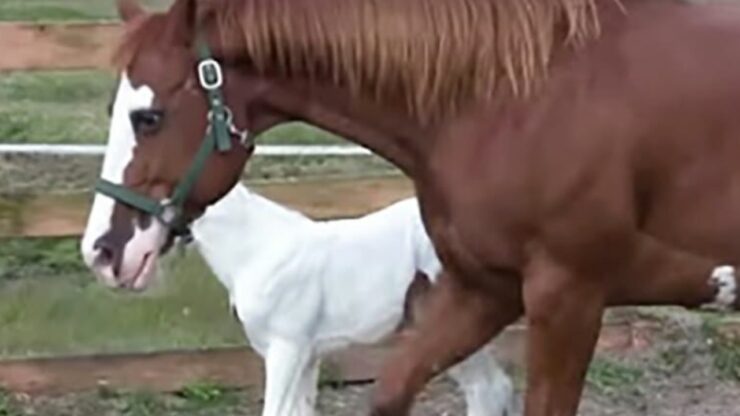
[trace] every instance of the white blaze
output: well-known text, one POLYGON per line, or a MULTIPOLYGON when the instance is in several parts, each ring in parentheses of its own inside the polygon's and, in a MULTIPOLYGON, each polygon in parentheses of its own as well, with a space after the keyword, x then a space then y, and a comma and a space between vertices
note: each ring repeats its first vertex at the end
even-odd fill
MULTIPOLYGON (((101 172, 101 177, 115 184, 122 184, 125 167, 131 162, 136 144, 135 133, 130 121, 130 115, 132 111, 151 108, 154 98, 154 92, 147 86, 134 87, 125 73, 122 73, 112 110, 109 135, 101 172)), ((96 192, 81 244, 81 250, 85 263, 107 284, 117 287, 116 278, 113 274, 112 265, 97 262, 98 251, 94 249, 95 242, 109 230, 114 206, 114 199, 96 192)), ((151 272, 151 265, 145 266, 143 262, 147 255, 158 251, 166 235, 166 231, 160 223, 155 220, 147 230, 140 230, 134 223, 134 235, 125 247, 119 279, 124 281, 141 280, 137 274, 142 275, 151 272)))

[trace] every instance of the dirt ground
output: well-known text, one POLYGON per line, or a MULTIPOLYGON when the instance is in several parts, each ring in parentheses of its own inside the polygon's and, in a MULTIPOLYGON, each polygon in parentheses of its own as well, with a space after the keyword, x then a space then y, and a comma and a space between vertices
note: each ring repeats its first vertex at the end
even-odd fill
MULTIPOLYGON (((589 369, 588 385, 578 416, 740 416, 740 367, 736 343, 719 348, 718 339, 708 328, 706 319, 696 314, 673 312, 667 315, 652 316, 663 326, 649 348, 620 353, 600 354, 589 369)), ((35 397, 12 395, 0 396, 0 416, 179 416, 183 415, 206 416, 258 415, 261 407, 259 390, 230 390, 205 385, 188 388, 175 394, 159 395, 141 392, 114 392, 105 390, 61 397, 35 397)), ((365 415, 372 384, 346 386, 325 386, 321 391, 319 409, 321 414, 336 416, 365 415)), ((464 402, 453 383, 444 377, 439 377, 419 396, 413 415, 418 416, 464 415, 464 402)), ((505 363, 517 386, 518 402, 521 410, 522 377, 523 369, 505 363)))
MULTIPOLYGON (((146 415, 169 416, 234 416, 241 415, 256 416, 260 414, 261 404, 256 391, 230 391, 213 403, 203 403, 176 395, 160 396, 138 394, 110 397, 103 397, 98 393, 92 393, 54 398, 14 398, 5 414, 0 406, 0 414, 10 416, 142 416, 146 415)), ((657 380, 646 385, 635 386, 633 391, 610 394, 599 393, 593 388, 589 388, 581 405, 580 416, 740 416, 740 386, 727 382, 697 380, 691 376, 657 380)), ((464 401, 458 393, 454 384, 446 379, 440 379, 431 384, 419 398, 413 412, 413 416, 442 416, 465 415, 464 401)), ((323 388, 318 409, 321 414, 336 416, 353 416, 367 414, 367 403, 373 386, 364 385, 339 388, 323 388)))

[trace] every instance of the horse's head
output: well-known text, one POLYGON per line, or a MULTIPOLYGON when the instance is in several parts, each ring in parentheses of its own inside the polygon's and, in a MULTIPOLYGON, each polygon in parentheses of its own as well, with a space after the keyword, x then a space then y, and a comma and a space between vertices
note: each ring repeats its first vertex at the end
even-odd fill
POLYGON ((210 47, 205 34, 199 32, 199 19, 196 0, 178 0, 166 14, 148 14, 133 0, 118 0, 119 12, 126 25, 127 37, 118 52, 121 70, 119 83, 112 106, 109 136, 101 176, 81 246, 85 261, 105 283, 112 286, 141 290, 152 280, 158 256, 171 246, 175 236, 210 204, 218 200, 235 185, 253 148, 248 132, 250 125, 244 106, 259 89, 259 85, 240 85, 250 81, 244 77, 232 76, 210 57, 210 47), (231 91, 222 96, 228 86, 231 91))

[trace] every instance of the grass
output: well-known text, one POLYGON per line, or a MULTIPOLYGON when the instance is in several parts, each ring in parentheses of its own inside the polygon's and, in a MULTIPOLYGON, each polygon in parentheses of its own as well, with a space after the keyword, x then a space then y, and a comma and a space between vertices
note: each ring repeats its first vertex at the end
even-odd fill
POLYGON ((84 265, 80 262, 78 244, 77 239, 35 239, 31 240, 13 239, 7 239, 0 242, 0 283, 4 280, 12 280, 26 277, 39 276, 52 276, 76 273, 81 276, 86 270, 84 265))
POLYGON ((178 396, 195 403, 205 405, 218 402, 227 396, 227 389, 222 386, 208 382, 199 382, 185 386, 181 391, 177 393, 178 396))
POLYGON ((46 72, 17 72, 0 75, 0 141, 8 143, 30 143, 36 141, 48 143, 103 143, 106 136, 107 121, 106 106, 112 92, 114 77, 108 73, 101 71, 50 71, 46 72))
MULTIPOLYGON (((205 400, 200 396, 190 396, 189 387, 180 392, 156 394, 148 391, 132 391, 112 390, 104 392, 89 392, 51 397, 25 397, 8 393, 4 395, 0 391, 0 416, 25 416, 36 415, 43 416, 76 415, 159 416, 232 416, 258 413, 260 406, 249 390, 245 391, 225 388, 218 386, 208 386, 209 397, 205 400)), ((192 387, 201 390, 202 386, 192 387)))
MULTIPOLYGON (((0 5, 0 21, 57 21, 110 19, 117 18, 115 6, 115 0, 1 0, 0 5)), ((140 0, 149 10, 160 10, 166 8, 173 0, 140 0)))
MULTIPOLYGON (((0 74, 0 142, 9 143, 64 143, 105 144, 109 120, 106 111, 114 90, 115 78, 110 72, 95 70, 79 70, 77 71, 58 71, 16 72, 0 74)), ((265 133, 258 141, 263 144, 302 144, 337 143, 341 139, 329 133, 301 123, 291 123, 265 133)))
POLYGON ((16 252, 18 258, 9 260, 4 252, 0 258, 15 265, 14 269, 24 269, 23 279, 7 279, 15 274, 6 272, 6 278, 0 281, 0 357, 40 356, 68 354, 145 351, 179 348, 197 348, 209 346, 244 345, 244 338, 240 328, 230 315, 224 290, 197 255, 190 253, 181 258, 168 259, 167 276, 160 280, 160 284, 145 295, 134 295, 114 292, 97 283, 71 255, 73 244, 68 241, 60 240, 46 247, 20 242, 11 242, 15 247, 8 248, 7 241, 0 241, 0 248, 16 252), (30 270, 23 264, 32 263, 41 274, 29 277, 30 270))
POLYGON ((641 369, 613 360, 604 358, 597 358, 592 361, 587 374, 587 383, 603 394, 611 394, 625 388, 633 388, 642 377, 643 373, 641 369))
POLYGON ((714 366, 721 378, 728 380, 740 381, 740 339, 733 335, 722 331, 720 328, 721 324, 721 316, 711 314, 707 314, 704 319, 702 330, 709 344, 714 366))
POLYGON ((0 390, 0 416, 12 416, 16 414, 11 405, 8 393, 1 389, 0 390))

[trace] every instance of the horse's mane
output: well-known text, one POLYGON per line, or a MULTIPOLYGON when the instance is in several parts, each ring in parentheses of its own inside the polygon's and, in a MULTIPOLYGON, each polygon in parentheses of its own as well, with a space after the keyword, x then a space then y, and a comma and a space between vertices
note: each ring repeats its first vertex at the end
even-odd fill
POLYGON ((515 94, 529 94, 544 76, 554 49, 564 43, 578 45, 599 33, 596 0, 210 0, 201 4, 219 23, 227 51, 248 59, 259 72, 275 76, 295 76, 342 85, 387 103, 401 103, 422 120, 429 120, 447 114, 470 102, 489 98, 506 81, 515 94))

